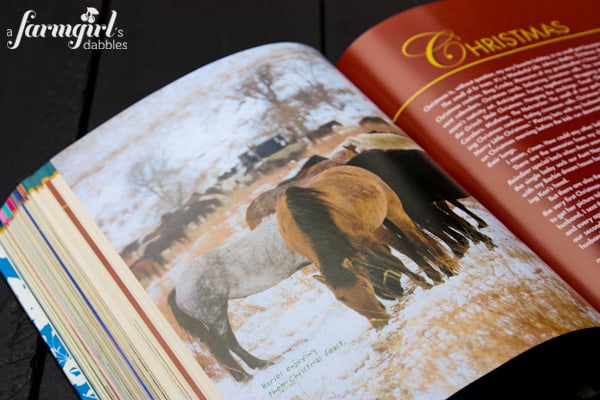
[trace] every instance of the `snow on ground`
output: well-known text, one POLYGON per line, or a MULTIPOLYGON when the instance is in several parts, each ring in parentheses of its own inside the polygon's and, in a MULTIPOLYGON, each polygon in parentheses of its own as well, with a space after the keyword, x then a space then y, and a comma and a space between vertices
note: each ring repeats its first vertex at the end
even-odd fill
MULTIPOLYGON (((527 249, 517 241, 474 200, 467 205, 491 224, 482 231, 492 237, 498 247, 492 251, 483 244, 473 245, 461 261, 459 274, 428 290, 404 283, 412 291, 399 301, 384 302, 392 315, 389 324, 379 331, 374 330, 364 318, 337 301, 326 287, 312 278, 312 271, 300 271, 266 291, 243 299, 230 301, 230 320, 240 343, 254 355, 271 360, 273 365, 261 371, 252 371, 253 377, 248 383, 238 383, 216 362, 202 343, 182 330, 174 320, 165 299, 180 274, 195 257, 247 232, 244 215, 248 203, 266 188, 271 187, 298 167, 298 163, 230 192, 225 205, 189 233, 190 242, 174 246, 165 256, 169 259, 168 271, 148 286, 148 293, 226 398, 265 399, 333 398, 388 399, 428 399, 446 398, 463 386, 535 344, 574 329, 600 324, 600 319, 527 249)), ((257 140, 252 123, 241 129, 239 122, 243 117, 250 121, 253 112, 228 97, 225 88, 236 89, 229 76, 214 70, 214 80, 207 80, 205 74, 193 74, 159 92, 101 128, 53 160, 114 246, 118 249, 154 228, 160 216, 160 206, 148 196, 133 192, 123 172, 149 155, 168 158, 190 186, 198 183, 202 172, 204 185, 233 166, 241 149, 257 140), (209 91, 187 91, 192 84, 202 88, 204 82, 214 82, 209 91)), ((347 126, 357 123, 360 117, 376 113, 374 107, 357 96, 348 96, 348 107, 343 110, 329 109, 310 116, 315 127, 334 119, 347 126)), ((324 154, 335 145, 324 140, 319 148, 309 148, 309 152, 324 154)), ((215 66, 229 68, 238 59, 232 58, 215 66)), ((331 76, 340 86, 340 76, 331 76)))
POLYGON ((329 88, 346 88, 349 92, 335 99, 342 105, 340 109, 323 104, 316 108, 303 110, 307 128, 314 129, 334 119, 344 124, 357 124, 359 116, 377 115, 378 110, 320 55, 306 46, 295 44, 274 44, 233 55, 192 72, 140 101, 103 124, 53 158, 52 162, 65 178, 82 203, 117 249, 121 249, 145 229, 147 234, 158 222, 165 209, 151 193, 135 190, 129 171, 160 165, 165 173, 155 177, 166 185, 181 182, 181 190, 197 187, 207 188, 215 184, 219 175, 239 165, 238 157, 251 146, 286 131, 283 125, 269 125, 259 118, 268 107, 265 101, 243 97, 238 86, 261 64, 274 65, 278 78, 274 86, 282 99, 288 91, 307 85, 305 74, 318 72, 319 81, 329 88))
MULTIPOLYGON (((576 300, 577 296, 569 289, 479 204, 473 200, 465 201, 466 205, 490 224, 481 231, 493 238, 498 247, 491 251, 483 244, 472 245, 466 256, 460 260, 461 269, 457 275, 428 290, 404 282, 410 293, 400 300, 384 302, 392 317, 388 325, 376 332, 364 318, 337 301, 328 289, 312 277, 313 270, 301 271, 262 293, 229 302, 230 320, 239 342, 255 356, 273 361, 273 365, 263 370, 253 371, 242 365, 254 377, 247 383, 238 383, 214 359, 204 344, 181 329, 174 320, 165 300, 178 277, 196 256, 249 232, 244 220, 245 208, 253 198, 285 177, 302 163, 298 162, 229 194, 225 205, 189 233, 191 242, 179 244, 166 254, 169 261, 168 271, 149 285, 147 291, 226 399, 298 399, 302 398, 337 399, 443 399, 514 356, 541 342, 571 330, 600 324, 600 317, 576 300)), ((334 144, 323 141, 322 147, 331 148, 334 144)), ((399 254, 412 269, 417 267, 399 254)))
MULTIPOLYGON (((385 301, 393 316, 389 324, 379 331, 374 330, 364 318, 337 301, 325 286, 313 279, 311 271, 301 271, 272 288, 244 299, 230 301, 230 317, 234 331, 242 345, 255 356, 271 360, 275 364, 264 370, 252 371, 242 364, 254 377, 247 383, 238 383, 220 366, 216 364, 205 346, 181 330, 181 336, 223 393, 225 398, 238 398, 242 392, 245 399, 297 398, 424 399, 442 399, 504 362, 536 344, 570 330, 600 324, 597 315, 571 298, 578 298, 523 245, 515 239, 477 203, 471 200, 467 205, 491 224, 482 231, 493 238, 498 247, 491 251, 483 244, 474 245, 462 260, 459 274, 428 290, 405 284, 412 292, 398 302, 385 301)), ((148 291, 160 306, 178 274, 187 264, 176 266, 148 291)), ((182 252, 176 262, 186 259, 182 252)), ((171 311, 162 307, 167 317, 171 311)))

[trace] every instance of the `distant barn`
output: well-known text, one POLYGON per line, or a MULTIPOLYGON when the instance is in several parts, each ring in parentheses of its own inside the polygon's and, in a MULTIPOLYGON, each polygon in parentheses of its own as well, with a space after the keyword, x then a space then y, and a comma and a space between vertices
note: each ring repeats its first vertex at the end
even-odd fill
POLYGON ((266 158, 286 147, 289 143, 283 136, 279 134, 273 137, 272 137, 265 141, 253 146, 247 151, 238 156, 242 164, 247 168, 251 167, 262 159, 266 158))
POLYGON ((260 158, 265 158, 269 156, 282 149, 290 143, 281 135, 277 135, 255 146, 254 151, 260 158))

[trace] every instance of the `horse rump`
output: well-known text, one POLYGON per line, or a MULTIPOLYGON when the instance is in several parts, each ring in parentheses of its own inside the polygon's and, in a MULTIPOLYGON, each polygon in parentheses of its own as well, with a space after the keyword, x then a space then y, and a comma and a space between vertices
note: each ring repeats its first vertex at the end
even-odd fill
POLYGON ((197 320, 187 314, 180 309, 176 302, 176 290, 174 287, 168 294, 167 302, 178 324, 187 332, 194 336, 199 338, 205 342, 208 338, 208 327, 203 324, 197 320))

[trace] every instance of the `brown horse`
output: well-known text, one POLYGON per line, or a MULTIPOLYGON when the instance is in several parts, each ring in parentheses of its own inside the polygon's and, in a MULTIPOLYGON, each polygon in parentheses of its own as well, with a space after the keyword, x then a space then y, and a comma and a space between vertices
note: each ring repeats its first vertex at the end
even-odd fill
MULTIPOLYGON (((386 133, 362 133, 348 138, 336 148, 330 159, 315 155, 309 158, 302 166, 296 175, 279 183, 275 188, 265 191, 252 201, 246 210, 246 222, 251 229, 257 226, 264 217, 275 212, 277 202, 282 193, 290 186, 301 186, 312 177, 326 169, 343 164, 362 151, 373 148, 382 149, 396 149, 421 148, 402 132, 386 133)), ((364 118, 365 123, 369 122, 383 124, 383 119, 376 117, 364 118)))
POLYGON ((254 229, 267 216, 275 213, 277 202, 280 197, 287 188, 291 186, 301 186, 318 173, 335 165, 340 165, 338 163, 320 156, 314 155, 307 160, 302 166, 299 172, 292 177, 281 182, 274 188, 263 192, 250 203, 246 211, 246 221, 250 229, 254 229))
POLYGON ((154 260, 149 258, 140 258, 134 263, 130 266, 130 269, 139 282, 145 287, 147 287, 151 281, 153 279, 162 275, 164 268, 154 260))
POLYGON ((321 282, 326 283, 337 299, 368 319, 373 327, 379 328, 388 323, 390 316, 375 295, 377 290, 387 298, 402 294, 399 280, 400 274, 405 274, 418 285, 427 288, 431 286, 424 278, 406 268, 402 262, 389 251, 388 245, 395 245, 386 241, 389 232, 384 225, 386 221, 407 243, 421 254, 435 254, 441 259, 447 256, 439 244, 420 233, 406 213, 397 195, 376 175, 362 168, 350 166, 335 166, 320 173, 302 187, 288 187, 277 204, 277 214, 280 230, 285 241, 291 249, 312 261, 322 272, 321 282), (398 283, 388 282, 390 277, 398 283), (400 290, 394 292, 397 285, 400 290))

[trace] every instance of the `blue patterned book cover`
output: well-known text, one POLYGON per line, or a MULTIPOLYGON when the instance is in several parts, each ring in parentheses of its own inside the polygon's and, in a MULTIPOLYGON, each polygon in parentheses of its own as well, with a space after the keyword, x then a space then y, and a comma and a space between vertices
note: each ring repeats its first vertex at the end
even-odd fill
POLYGON ((0 247, 0 271, 4 276, 11 289, 48 346, 52 354, 58 363, 78 394, 83 399, 96 399, 98 398, 82 372, 77 362, 72 356, 57 330, 48 318, 44 310, 28 287, 26 283, 18 273, 1 246, 0 247))

